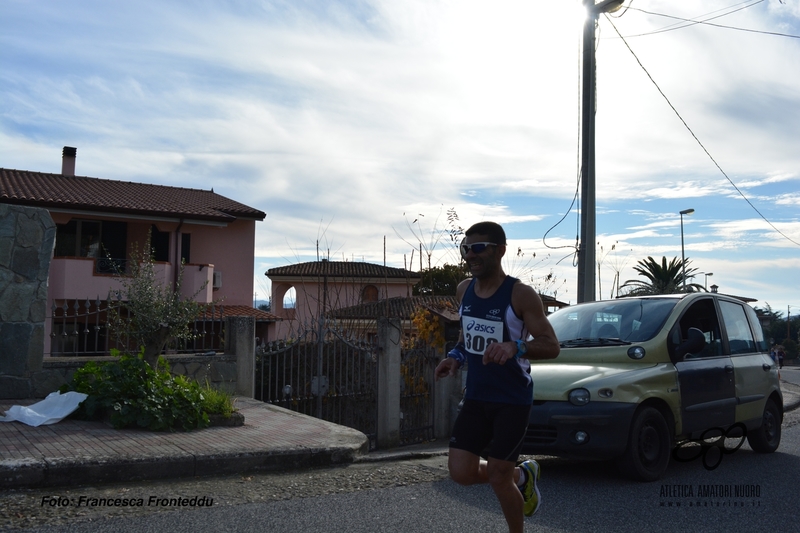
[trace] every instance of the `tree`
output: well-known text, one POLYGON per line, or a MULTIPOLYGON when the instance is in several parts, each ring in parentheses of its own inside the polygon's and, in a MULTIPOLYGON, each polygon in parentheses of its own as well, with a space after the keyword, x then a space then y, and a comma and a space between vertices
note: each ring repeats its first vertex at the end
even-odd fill
POLYGON ((456 290, 459 283, 466 278, 469 277, 469 273, 464 265, 457 265, 445 264, 440 267, 433 267, 425 269, 421 272, 422 280, 413 287, 413 295, 456 295, 456 290))
POLYGON ((652 257, 648 256, 646 260, 639 260, 634 269, 640 276, 644 276, 648 281, 634 279, 626 281, 621 288, 631 287, 625 294, 629 296, 665 294, 671 294, 685 292, 697 292, 705 289, 702 285, 695 283, 687 283, 684 287, 684 282, 692 277, 697 268, 689 268, 690 259, 681 260, 675 257, 668 263, 666 256, 662 257, 661 264, 657 263, 652 257))
MULTIPOLYGON (((174 340, 190 340, 193 336, 190 326, 197 319, 201 305, 192 299, 184 299, 181 295, 181 287, 183 275, 183 265, 181 265, 176 283, 164 285, 157 279, 154 259, 151 253, 139 253, 138 246, 131 250, 130 271, 128 275, 117 275, 123 288, 119 296, 122 300, 119 305, 110 305, 108 318, 110 331, 125 345, 135 344, 136 348, 143 347, 143 359, 154 368, 157 368, 158 358, 167 342, 174 340)), ((144 250, 151 250, 149 235, 144 250)))

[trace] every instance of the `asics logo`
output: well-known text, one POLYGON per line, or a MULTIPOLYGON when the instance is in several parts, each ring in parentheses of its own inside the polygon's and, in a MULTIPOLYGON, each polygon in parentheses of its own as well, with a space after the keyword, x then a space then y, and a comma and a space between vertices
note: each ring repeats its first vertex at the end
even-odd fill
POLYGON ((478 323, 474 321, 470 321, 467 325, 467 331, 472 332, 472 331, 477 332, 483 332, 491 334, 495 333, 496 326, 478 323))

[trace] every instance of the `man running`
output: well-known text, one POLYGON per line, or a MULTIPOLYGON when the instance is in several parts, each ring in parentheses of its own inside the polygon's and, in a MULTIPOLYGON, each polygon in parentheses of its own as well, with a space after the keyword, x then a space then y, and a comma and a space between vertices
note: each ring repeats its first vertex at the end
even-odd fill
POLYGON ((462 365, 468 364, 465 400, 454 426, 450 443, 448 466, 452 479, 462 485, 489 483, 498 499, 511 533, 521 533, 523 529, 523 515, 530 516, 537 512, 541 498, 537 485, 540 474, 539 464, 532 460, 517 464, 527 426, 533 398, 533 384, 527 359, 551 359, 558 356, 560 349, 556 336, 545 314, 541 298, 531 287, 504 273, 500 262, 506 250, 506 237, 503 228, 494 222, 482 222, 469 227, 460 251, 473 277, 460 282, 456 294, 460 302, 461 328, 460 342, 436 368, 435 379, 453 376, 462 365), (483 460, 480 455, 488 445, 488 461, 483 460))

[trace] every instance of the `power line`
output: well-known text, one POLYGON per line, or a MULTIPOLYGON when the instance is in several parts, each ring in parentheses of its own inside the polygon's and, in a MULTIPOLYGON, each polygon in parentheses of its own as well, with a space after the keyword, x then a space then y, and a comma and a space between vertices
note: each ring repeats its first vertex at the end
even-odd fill
MULTIPOLYGON (((731 11, 703 20, 689 19, 661 13, 657 13, 633 7, 628 7, 628 9, 655 16, 659 16, 676 20, 686 23, 679 25, 677 23, 667 27, 647 33, 631 35, 626 37, 638 37, 652 35, 684 28, 699 24, 721 28, 753 33, 769 35, 800 39, 800 35, 789 34, 731 26, 712 23, 707 21, 716 19, 759 4, 766 0, 757 0, 752 3, 731 11)), ((702 18, 707 15, 701 15, 702 18)), ((620 38, 624 38, 620 34, 620 38)))
POLYGON ((544 234, 542 238, 542 243, 546 248, 554 250, 566 248, 574 249, 568 254, 557 262, 558 264, 568 257, 573 256, 573 266, 576 266, 577 257, 579 246, 580 218, 576 216, 576 236, 574 245, 551 246, 546 241, 548 234, 562 223, 570 213, 579 197, 581 177, 581 154, 580 150, 581 136, 581 97, 580 90, 581 84, 580 69, 582 49, 578 45, 577 52, 578 72, 577 83, 578 89, 577 108, 577 129, 576 142, 577 146, 576 150, 577 158, 576 164, 577 172, 577 178, 575 191, 571 203, 563 216, 548 229, 544 234))
MULTIPOLYGON (((627 37, 650 35, 682 28, 698 24, 702 21, 707 21, 717 19, 753 6, 761 3, 765 0, 757 0, 751 4, 752 0, 747 0, 744 2, 709 12, 689 20, 690 24, 684 24, 677 22, 655 31, 638 35, 628 36, 627 37), (726 12, 716 16, 710 17, 710 15, 714 15, 723 11, 726 12), (741 7, 744 4, 748 4, 741 7)), ((628 9, 634 9, 640 12, 646 12, 636 8, 632 8, 632 0, 630 5, 623 13, 613 18, 619 18, 626 13, 628 9)), ((666 15, 656 14, 656 16, 668 16, 666 15)), ((680 19, 679 20, 684 21, 687 19, 680 19)))
POLYGON ((800 246, 800 244, 789 237, 782 232, 759 211, 737 186, 733 181, 721 167, 699 139, 661 89, 641 62, 614 24, 610 17, 606 16, 606 18, 647 76, 670 107, 705 153, 711 160, 717 168, 739 194, 762 219, 779 234, 792 243, 800 246))

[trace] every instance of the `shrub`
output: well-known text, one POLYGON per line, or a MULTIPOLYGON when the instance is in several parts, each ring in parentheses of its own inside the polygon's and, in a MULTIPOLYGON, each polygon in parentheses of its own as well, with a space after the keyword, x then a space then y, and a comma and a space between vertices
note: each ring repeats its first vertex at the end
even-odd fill
POLYGON ((229 418, 235 409, 231 395, 225 392, 212 387, 207 383, 202 389, 203 399, 203 410, 209 414, 219 414, 229 418))
MULTIPOLYGON (((166 360, 160 359, 155 369, 145 362, 141 353, 137 356, 123 355, 116 361, 99 363, 91 361, 75 372, 71 383, 60 388, 62 393, 72 390, 89 395, 76 412, 78 417, 86 419, 99 419, 109 415, 113 428, 140 427, 155 430, 179 429, 188 430, 207 427, 209 422, 205 392, 196 381, 170 374, 166 360)), ((112 351, 112 355, 118 355, 118 351, 112 351)))

